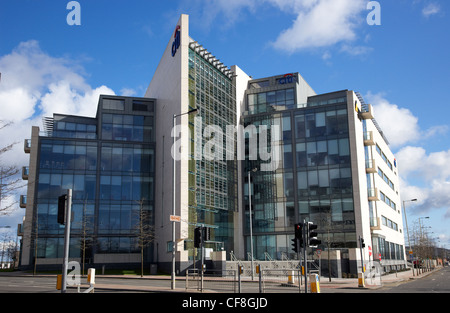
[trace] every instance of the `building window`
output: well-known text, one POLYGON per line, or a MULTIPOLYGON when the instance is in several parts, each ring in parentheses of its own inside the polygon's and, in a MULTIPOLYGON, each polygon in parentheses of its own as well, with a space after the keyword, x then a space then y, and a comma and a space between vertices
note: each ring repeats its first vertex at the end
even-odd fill
POLYGON ((125 108, 125 102, 124 100, 116 99, 103 99, 102 108, 108 110, 118 110, 123 111, 125 108))

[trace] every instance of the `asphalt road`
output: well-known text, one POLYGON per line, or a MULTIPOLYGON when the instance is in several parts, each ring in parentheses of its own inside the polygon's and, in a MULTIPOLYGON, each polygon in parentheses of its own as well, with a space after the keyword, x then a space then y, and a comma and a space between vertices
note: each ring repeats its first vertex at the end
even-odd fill
MULTIPOLYGON (((341 285, 337 288, 328 288, 324 285, 321 292, 324 293, 450 293, 450 267, 446 267, 421 278, 408 281, 383 284, 383 287, 376 289, 360 289, 353 286, 346 287, 341 285)), ((117 293, 138 292, 164 292, 170 289, 170 279, 109 278, 103 278, 97 275, 96 280, 96 286, 109 286, 114 289, 95 288, 95 293, 109 293, 113 292, 117 293)), ((61 293, 56 287, 56 277, 40 275, 34 276, 30 275, 24 276, 8 275, 0 274, 0 293, 61 293)), ((220 293, 233 293, 232 285, 221 283, 205 283, 205 289, 213 290, 220 293)), ((265 287, 265 293, 299 293, 298 288, 288 287, 281 287, 275 284, 271 286, 267 284, 265 287)), ((258 283, 252 282, 243 283, 241 292, 246 293, 259 293, 258 283)), ((176 285, 179 292, 185 292, 185 281, 179 280, 176 285)), ((77 289, 68 287, 66 293, 77 293, 77 289)), ((81 291, 85 290, 88 286, 82 286, 81 291)), ((193 288, 191 292, 196 292, 193 288)))
POLYGON ((385 286, 373 292, 384 293, 446 293, 450 293, 450 267, 446 267, 433 273, 432 273, 427 276, 422 278, 400 283, 396 283, 389 285, 385 286))

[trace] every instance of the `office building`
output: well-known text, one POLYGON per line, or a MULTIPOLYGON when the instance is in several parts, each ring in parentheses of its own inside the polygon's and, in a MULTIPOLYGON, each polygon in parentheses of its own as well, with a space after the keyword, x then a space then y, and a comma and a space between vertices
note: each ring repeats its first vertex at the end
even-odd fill
MULTIPOLYGON (((371 105, 366 104, 359 93, 347 90, 318 95, 313 92, 298 73, 284 75, 250 81, 245 96, 244 125, 279 125, 281 130, 281 162, 274 172, 259 171, 262 160, 251 161, 247 158, 244 169, 249 175, 252 187, 252 217, 253 257, 259 260, 270 259, 294 259, 298 256, 292 251, 292 239, 294 235, 294 225, 306 221, 318 225, 319 238, 322 242, 317 249, 322 251, 334 250, 333 258, 340 263, 337 272, 357 274, 361 259, 360 238, 364 240, 363 258, 365 263, 380 260, 385 270, 405 268, 405 261, 402 216, 400 205, 399 182, 396 161, 380 128, 374 118, 371 105)), ((250 252, 250 225, 248 191, 245 198, 244 223, 245 251, 250 252)), ((248 178, 243 189, 248 190, 248 178)), ((310 249, 309 253, 313 253, 316 249, 310 249)), ((318 258, 317 254, 309 258, 318 258)))
MULTIPOLYGON (((94 242, 89 254, 95 264, 109 264, 113 266, 137 265, 138 252, 132 227, 132 213, 139 208, 139 201, 143 199, 146 210, 151 212, 149 223, 154 230, 155 240, 146 250, 146 263, 157 264, 159 270, 171 272, 174 263, 176 274, 182 274, 187 268, 198 267, 201 258, 215 261, 207 265, 223 268, 225 262, 233 259, 292 260, 298 257, 292 250, 291 242, 296 222, 311 221, 318 225, 319 239, 323 242, 315 249, 309 249, 310 254, 332 254, 334 275, 357 274, 362 252, 364 262, 377 261, 387 270, 406 266, 397 164, 387 141, 375 119, 371 105, 366 104, 358 92, 347 90, 317 94, 299 73, 289 73, 255 80, 237 66, 227 66, 189 34, 189 16, 181 15, 143 98, 101 97, 96 118, 75 117, 56 114, 48 122, 46 135, 39 134, 39 129, 33 128, 30 150, 29 185, 24 237, 22 265, 33 265, 32 241, 34 229, 38 224, 38 254, 43 262, 54 263, 62 245, 62 228, 56 225, 55 208, 58 193, 68 186, 74 186, 76 212, 75 221, 81 221, 87 215, 94 225, 94 242), (194 232, 199 226, 208 229, 204 255, 194 244, 194 232), (268 146, 261 150, 261 140, 265 135, 268 146), (261 157, 265 152, 271 154, 270 160, 261 157), (364 239, 365 247, 360 250, 360 238, 364 239), (64 168, 69 160, 74 167, 64 168)), ((77 257, 81 248, 74 245, 73 252, 77 257)))
MULTIPOLYGON (((110 268, 142 263, 138 227, 140 219, 146 219, 146 224, 154 225, 155 137, 154 129, 155 117, 155 100, 150 99, 109 96, 100 96, 96 118, 58 114, 44 120, 44 130, 33 126, 31 139, 25 141, 25 152, 30 154, 30 164, 25 169, 28 186, 27 195, 21 196, 21 205, 26 208, 23 229, 21 268, 32 268, 35 264, 40 269, 49 269, 60 268, 64 251, 64 226, 57 223, 58 197, 72 189, 72 216, 70 249, 69 258, 82 263, 110 268)), ((153 247, 149 246, 144 249, 144 260, 148 265, 153 259, 153 247)))

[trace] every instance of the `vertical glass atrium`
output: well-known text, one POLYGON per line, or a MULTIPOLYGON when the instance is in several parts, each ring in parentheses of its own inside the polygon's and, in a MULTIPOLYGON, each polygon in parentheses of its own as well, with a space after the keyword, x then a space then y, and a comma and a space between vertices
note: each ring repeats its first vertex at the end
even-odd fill
MULTIPOLYGON (((208 60, 209 53, 205 49, 201 49, 197 43, 191 43, 189 51, 189 109, 199 109, 197 117, 189 116, 189 124, 194 134, 194 123, 201 121, 201 125, 197 125, 199 132, 195 137, 198 141, 194 148, 194 139, 192 141, 192 152, 195 148, 200 158, 191 155, 189 177, 189 202, 190 206, 189 217, 190 226, 189 230, 190 234, 189 238, 193 238, 193 229, 201 225, 210 229, 211 237, 206 243, 206 248, 212 248, 216 251, 223 248, 228 251, 232 250, 234 225, 233 214, 237 206, 236 192, 237 184, 235 152, 235 139, 227 140, 226 130, 228 125, 236 125, 236 110, 235 87, 230 76, 225 74, 221 63, 208 60), (213 138, 217 138, 219 146, 223 147, 220 152, 214 151, 214 155, 203 155, 205 145, 213 138), (221 134, 215 133, 210 136, 205 132, 206 127, 213 126, 221 130, 221 134), (232 145, 226 144, 232 141, 232 145)), ((193 246, 192 241, 187 243, 187 248, 190 252, 193 246)))

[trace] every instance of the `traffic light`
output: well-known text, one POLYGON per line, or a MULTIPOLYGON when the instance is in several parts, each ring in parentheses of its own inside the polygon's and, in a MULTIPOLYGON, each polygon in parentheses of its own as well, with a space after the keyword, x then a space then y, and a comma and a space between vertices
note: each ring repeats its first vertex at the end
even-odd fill
POLYGON ((194 231, 194 247, 197 248, 201 247, 201 242, 207 241, 210 240, 211 236, 211 228, 207 227, 196 227, 194 231))
POLYGON ((303 247, 303 225, 301 224, 295 224, 294 233, 295 236, 292 240, 293 251, 296 252, 298 252, 298 248, 303 247))
POLYGON ((204 233, 203 236, 204 241, 209 241, 211 238, 211 228, 207 227, 204 227, 203 230, 204 233))
POLYGON ((194 246, 195 248, 199 248, 201 245, 202 229, 201 227, 196 227, 194 231, 194 246))
POLYGON ((301 224, 296 224, 295 227, 295 238, 300 241, 301 245, 303 241, 303 225, 301 224))
POLYGON ((361 236, 360 239, 360 246, 361 248, 365 248, 365 245, 364 240, 361 236))
POLYGON ((66 201, 67 195, 60 195, 62 196, 58 197, 58 207, 57 218, 57 222, 62 225, 65 225, 66 204, 66 201))
POLYGON ((292 240, 291 238, 292 244, 292 248, 293 246, 292 250, 297 253, 298 253, 297 244, 298 240, 294 238, 292 240))
POLYGON ((317 238, 318 234, 315 230, 319 227, 317 225, 312 223, 313 222, 308 222, 307 225, 307 242, 308 246, 313 247, 317 247, 320 243, 321 245, 321 240, 318 240, 317 238))

